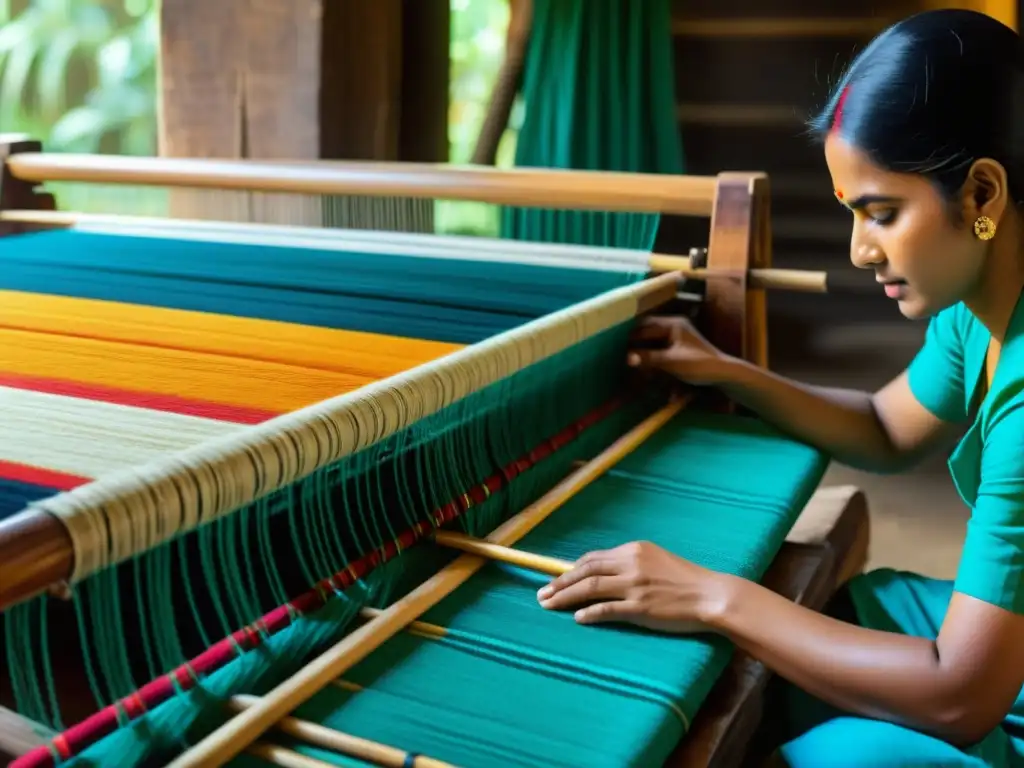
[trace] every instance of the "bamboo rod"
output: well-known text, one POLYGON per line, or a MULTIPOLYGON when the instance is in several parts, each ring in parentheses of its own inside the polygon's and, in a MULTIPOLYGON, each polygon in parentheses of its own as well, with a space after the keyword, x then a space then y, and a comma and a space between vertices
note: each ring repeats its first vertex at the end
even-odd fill
POLYGON ((559 576, 573 568, 573 563, 550 557, 531 553, 500 545, 452 531, 437 531, 433 537, 438 544, 481 557, 506 563, 553 576, 559 576))
POLYGON ((320 161, 296 162, 235 159, 205 159, 50 153, 17 153, 6 158, 6 169, 17 179, 38 183, 52 181, 177 187, 321 195, 353 195, 462 200, 514 206, 711 216, 717 188, 716 177, 532 168, 501 169, 444 164, 355 161, 320 161))
MULTIPOLYGON (((447 629, 439 625, 416 620, 409 623, 406 628, 406 631, 426 637, 437 639, 447 636, 447 629)), ((378 618, 384 611, 378 608, 365 607, 360 610, 360 616, 367 620, 372 620, 378 618)), ((344 690, 354 690, 346 686, 344 690)))
POLYGON ((275 745, 261 742, 257 742, 248 747, 245 751, 251 755, 273 765, 283 768, 336 768, 333 764, 314 758, 308 757, 289 749, 275 745))
MULTIPOLYGON (((750 269, 747 273, 748 284, 752 289, 783 290, 799 292, 827 293, 828 289, 828 273, 823 271, 768 268, 764 269, 750 269)), ((649 262, 650 271, 657 274, 677 272, 688 279, 705 280, 729 275, 713 269, 691 267, 692 262, 689 257, 657 254, 651 254, 649 262)))
MULTIPOLYGON (((217 768, 236 756, 282 718, 363 659, 462 584, 487 562, 473 555, 462 555, 451 564, 387 608, 376 618, 355 630, 262 698, 260 702, 234 718, 170 764, 168 768, 217 768)), ((553 488, 540 499, 504 523, 487 537, 488 542, 505 546, 512 545, 632 451, 678 414, 687 403, 687 398, 680 398, 658 411, 621 437, 584 467, 553 488)))
MULTIPOLYGON (((288 735, 312 745, 324 748, 335 752, 375 763, 386 768, 454 768, 451 764, 428 757, 413 754, 409 752, 325 727, 319 724, 293 717, 286 717, 277 723, 277 729, 288 735)), ((236 712, 242 712, 260 702, 259 696, 239 695, 229 699, 229 706, 236 712)))

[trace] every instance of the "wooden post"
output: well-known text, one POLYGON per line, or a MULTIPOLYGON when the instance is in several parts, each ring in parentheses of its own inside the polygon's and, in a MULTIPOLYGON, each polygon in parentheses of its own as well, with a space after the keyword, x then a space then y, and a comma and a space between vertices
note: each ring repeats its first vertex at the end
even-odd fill
MULTIPOLYGON (((280 159, 295 160, 343 159, 447 161, 448 7, 446 0, 382 0, 338 3, 325 0, 217 0, 164 0, 161 9, 161 55, 160 154, 175 157, 280 159)), ((180 216, 312 225, 329 224, 358 225, 359 214, 379 209, 380 204, 263 193, 188 192, 174 195, 171 214, 180 216)), ((416 229, 428 228, 432 219, 422 204, 391 200, 386 207, 396 228, 404 228, 413 207, 416 229)))
POLYGON ((473 164, 494 165, 501 139, 507 127, 516 96, 520 88, 532 24, 533 0, 510 0, 510 18, 506 38, 506 53, 498 75, 472 157, 473 164))
MULTIPOLYGON (((55 210, 55 200, 52 194, 41 190, 37 185, 17 178, 12 174, 6 164, 6 159, 11 155, 24 152, 41 152, 41 143, 19 134, 0 134, 0 211, 17 210, 55 210)), ((19 233, 33 229, 34 226, 15 222, 0 222, 0 236, 19 233)))
POLYGON ((718 175, 718 186, 712 215, 707 267, 716 273, 707 280, 704 309, 704 329, 710 341, 724 351, 764 367, 768 367, 766 298, 764 289, 753 289, 747 284, 749 269, 766 269, 771 267, 771 244, 769 182, 764 173, 727 172, 718 175))

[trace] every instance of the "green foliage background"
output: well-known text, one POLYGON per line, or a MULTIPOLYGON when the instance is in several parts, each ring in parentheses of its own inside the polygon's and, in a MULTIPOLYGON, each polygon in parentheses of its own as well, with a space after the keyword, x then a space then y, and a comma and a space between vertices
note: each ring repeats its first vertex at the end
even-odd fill
MULTIPOLYGON (((159 0, 0 0, 0 132, 29 134, 44 141, 47 151, 150 155, 157 151, 157 96, 159 45, 159 0)), ((508 16, 507 0, 452 0, 451 95, 449 118, 450 162, 461 163, 469 160, 503 53, 508 16)), ((92 189, 57 187, 62 207, 82 211, 149 214, 159 213, 164 197, 158 190, 92 189)), ((494 211, 460 204, 439 209, 440 229, 489 233, 496 225, 494 211)), ((500 165, 511 165, 515 135, 514 127, 507 133, 498 156, 500 165)))

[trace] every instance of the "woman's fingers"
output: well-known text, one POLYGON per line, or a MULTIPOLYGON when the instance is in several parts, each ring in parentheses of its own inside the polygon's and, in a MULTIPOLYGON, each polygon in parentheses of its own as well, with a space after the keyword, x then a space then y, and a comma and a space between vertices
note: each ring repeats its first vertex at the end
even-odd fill
POLYGON ((585 599, 602 599, 613 594, 616 589, 622 589, 625 582, 621 577, 622 567, 612 558, 594 558, 582 561, 569 571, 557 577, 550 583, 538 591, 538 599, 545 608, 563 608, 585 599))
POLYGON ((630 337, 631 341, 649 341, 666 340, 672 337, 679 323, 679 318, 650 316, 641 318, 636 322, 631 331, 630 337))
POLYGON ((611 600, 606 602, 600 602, 582 608, 575 612, 574 617, 579 624, 593 624, 611 622, 632 622, 642 615, 642 609, 634 600, 611 600))
POLYGON ((632 367, 639 368, 662 368, 672 363, 674 360, 673 349, 643 350, 642 349, 632 350, 627 353, 627 364, 632 367))
POLYGON ((541 607, 551 610, 565 610, 600 601, 615 600, 623 599, 628 592, 632 583, 630 579, 622 575, 598 575, 587 577, 553 593, 550 597, 540 600, 541 607))

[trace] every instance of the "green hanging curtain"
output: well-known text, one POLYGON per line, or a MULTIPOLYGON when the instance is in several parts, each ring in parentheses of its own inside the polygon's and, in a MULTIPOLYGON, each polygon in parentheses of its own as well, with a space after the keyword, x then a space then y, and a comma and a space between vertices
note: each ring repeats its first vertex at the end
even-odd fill
MULTIPOLYGON (((534 0, 532 29, 523 78, 525 117, 517 142, 515 162, 517 166, 680 174, 685 172, 676 109, 670 0, 534 0)), ((652 249, 659 221, 659 215, 510 208, 502 212, 502 237, 515 239, 642 249, 652 249)))

